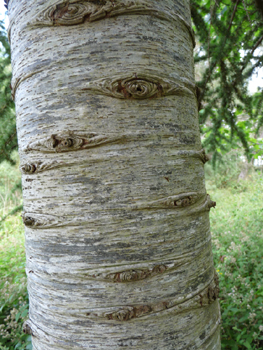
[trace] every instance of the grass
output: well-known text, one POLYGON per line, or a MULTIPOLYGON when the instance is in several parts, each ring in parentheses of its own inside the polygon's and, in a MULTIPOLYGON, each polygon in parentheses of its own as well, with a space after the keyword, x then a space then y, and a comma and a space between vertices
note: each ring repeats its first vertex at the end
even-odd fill
POLYGON ((210 216, 215 266, 219 274, 220 282, 220 299, 222 318, 222 349, 236 350, 241 349, 263 349, 263 227, 263 175, 253 174, 245 181, 240 182, 234 186, 223 188, 216 188, 214 184, 208 182, 208 190, 212 195, 212 199, 217 202, 216 210, 211 212, 210 216))
MULTIPOLYGON (((28 299, 26 285, 25 263, 24 240, 24 231, 21 216, 22 202, 20 174, 17 166, 12 166, 6 162, 0 163, 0 227, 0 320, 0 350, 27 349, 31 349, 30 337, 22 333, 22 326, 28 314, 28 299)), ((13 153, 14 160, 17 160, 17 153, 13 153)))
MULTIPOLYGON (((207 191, 217 203, 216 209, 212 209, 210 213, 213 248, 215 265, 220 281, 220 299, 222 318, 222 349, 230 350, 263 349, 263 228, 263 175, 252 172, 245 181, 237 181, 240 170, 240 164, 227 161, 226 165, 217 172, 208 167, 207 172, 207 191)), ((0 350, 20 350, 31 349, 30 336, 22 334, 22 325, 28 314, 28 298, 26 290, 24 239, 23 226, 19 211, 22 204, 20 178, 18 167, 12 167, 6 163, 0 163, 0 170, 0 291, 0 350)))

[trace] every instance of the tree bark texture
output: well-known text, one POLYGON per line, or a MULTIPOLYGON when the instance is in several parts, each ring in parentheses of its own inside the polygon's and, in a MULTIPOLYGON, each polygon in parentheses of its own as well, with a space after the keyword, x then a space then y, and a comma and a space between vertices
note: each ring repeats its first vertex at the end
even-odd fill
POLYGON ((25 225, 28 285, 30 304, 29 319, 25 325, 25 332, 32 334, 33 350, 112 349, 157 350, 220 349, 218 291, 218 280, 213 267, 209 226, 209 209, 215 205, 205 191, 203 167, 207 158, 201 147, 192 53, 194 42, 188 0, 159 0, 9 0, 10 21, 9 36, 11 44, 13 73, 12 86, 16 107, 24 202, 23 220, 25 225))

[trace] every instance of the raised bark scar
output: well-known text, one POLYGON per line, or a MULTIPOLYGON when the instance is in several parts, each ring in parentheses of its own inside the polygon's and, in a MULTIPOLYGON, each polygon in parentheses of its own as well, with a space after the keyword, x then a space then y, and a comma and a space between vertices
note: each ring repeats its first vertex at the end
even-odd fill
POLYGON ((39 214, 29 213, 23 212, 21 216, 24 224, 25 226, 33 228, 41 228, 46 226, 54 225, 54 221, 53 217, 48 216, 39 214))
POLYGON ((215 301, 219 296, 219 281, 216 271, 213 279, 208 286, 199 292, 192 294, 185 298, 181 301, 174 299, 169 299, 162 301, 151 303, 144 305, 133 305, 123 307, 115 311, 107 313, 87 313, 87 316, 98 318, 105 318, 109 320, 122 321, 128 321, 132 319, 145 316, 149 314, 163 311, 167 309, 173 309, 177 311, 177 313, 184 312, 184 311, 201 307, 205 307, 209 305, 215 301))
POLYGON ((175 200, 174 202, 174 206, 179 207, 185 207, 190 205, 194 203, 196 199, 194 196, 190 195, 191 196, 187 196, 181 199, 175 200))
POLYGON ((33 332, 31 326, 32 328, 31 322, 28 320, 24 322, 23 327, 23 332, 24 334, 33 335, 33 332))
MULTIPOLYGON (((66 165, 66 163, 57 161, 58 160, 53 160, 43 161, 37 160, 35 161, 27 162, 21 165, 20 167, 20 171, 24 174, 29 174, 27 175, 35 174, 48 170, 66 165)), ((203 163, 206 163, 209 159, 209 157, 205 154, 205 150, 203 149, 200 151, 180 151, 178 152, 178 156, 183 156, 181 157, 188 156, 197 157, 201 159, 203 163)), ((168 177, 163 177, 168 181, 169 183, 169 179, 168 177)))
POLYGON ((24 213, 23 212, 21 216, 24 224, 24 225, 30 227, 34 227, 41 226, 42 224, 42 222, 37 219, 29 214, 24 213))
POLYGON ((209 211, 211 208, 215 208, 216 206, 216 202, 211 200, 210 196, 211 195, 207 194, 207 206, 209 211))
POLYGON ((66 163, 55 161, 57 160, 52 160, 50 161, 40 161, 28 162, 20 166, 20 171, 25 174, 35 174, 43 171, 48 170, 55 168, 57 168, 64 165, 66 163))
POLYGON ((204 164, 210 160, 209 156, 207 155, 204 149, 202 149, 199 154, 200 154, 200 157, 202 161, 204 164))
POLYGON ((99 275, 94 275, 91 277, 101 277, 106 280, 119 283, 128 282, 133 282, 141 280, 161 274, 165 272, 168 268, 168 266, 161 264, 163 265, 157 265, 150 269, 149 268, 135 269, 126 270, 118 272, 106 274, 105 276, 98 274, 99 275))
MULTIPOLYGON (((97 146, 107 142, 113 141, 117 138, 109 138, 105 135, 100 135, 95 133, 83 134, 76 134, 73 132, 67 132, 59 134, 54 134, 49 137, 42 138, 36 141, 30 142, 24 150, 25 152, 34 151, 39 151, 51 153, 56 152, 68 152, 97 146)), ((30 169, 27 166, 26 169, 30 169)))
POLYGON ((59 0, 56 4, 50 6, 45 9, 32 20, 29 24, 35 26, 66 25, 75 25, 80 24, 87 20, 87 21, 91 22, 105 18, 117 16, 125 14, 134 15, 140 14, 143 15, 151 15, 169 21, 178 21, 182 23, 189 33, 194 45, 195 45, 195 36, 190 24, 178 13, 171 13, 171 11, 165 10, 156 2, 156 3, 151 0, 113 0, 71 0, 63 1, 59 0))
MULTIPOLYGON (((106 0, 90 0, 88 1, 71 1, 61 2, 48 8, 47 11, 42 14, 44 19, 48 20, 49 19, 52 21, 53 25, 70 25, 79 24, 84 22, 86 18, 90 21, 106 17, 108 11, 111 11, 113 4, 106 0)), ((41 22, 41 17, 39 19, 41 22)))
POLYGON ((139 202, 131 206, 132 209, 166 209, 170 208, 173 209, 177 209, 187 207, 192 205, 198 202, 204 198, 206 196, 205 193, 189 192, 191 193, 184 193, 176 195, 171 196, 164 198, 152 201, 147 202, 149 203, 139 202))
POLYGON ((21 216, 22 216, 23 222, 25 226, 35 229, 42 228, 49 228, 63 226, 69 225, 73 226, 78 224, 79 220, 78 219, 74 217, 70 219, 66 220, 63 216, 59 216, 50 215, 35 213, 27 212, 23 212, 21 216))
POLYGON ((89 90, 93 92, 121 99, 136 99, 140 100, 150 98, 155 98, 172 95, 194 95, 194 85, 189 82, 187 83, 179 81, 174 81, 168 78, 161 78, 152 74, 140 73, 134 73, 133 75, 120 77, 116 77, 101 79, 91 82, 86 83, 81 90, 89 90))
MULTIPOLYGON (((196 212, 207 211, 216 206, 216 202, 212 201, 208 194, 198 194, 194 192, 194 193, 172 196, 165 200, 163 199, 155 201, 146 205, 144 204, 138 204, 131 207, 132 210, 137 209, 141 210, 144 209, 156 209, 175 208, 177 207, 182 208, 187 207, 200 201, 205 195, 205 200, 201 205, 190 207, 190 209, 185 209, 185 215, 190 215, 196 212)), ((48 228, 69 225, 75 226, 73 225, 79 224, 79 220, 75 218, 68 220, 62 217, 58 217, 51 215, 46 215, 35 213, 23 212, 22 217, 25 226, 36 229, 39 228, 48 228)), ((102 277, 106 279, 110 279, 116 282, 122 282, 143 279, 154 275, 157 273, 163 273, 166 269, 165 265, 159 265, 150 270, 149 269, 120 271, 120 272, 108 274, 106 276, 102 277)), ((99 274, 92 276, 93 277, 99 277, 99 274)))

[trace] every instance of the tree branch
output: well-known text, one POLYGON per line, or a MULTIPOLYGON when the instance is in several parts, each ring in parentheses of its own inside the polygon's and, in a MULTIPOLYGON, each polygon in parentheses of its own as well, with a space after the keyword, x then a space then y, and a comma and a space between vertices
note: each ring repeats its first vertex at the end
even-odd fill
POLYGON ((232 26, 233 22, 237 9, 238 4, 240 0, 236 0, 236 2, 231 17, 228 28, 227 29, 225 37, 221 47, 220 54, 217 58, 213 63, 209 70, 209 74, 208 74, 203 87, 202 88, 202 92, 200 96, 200 103, 204 97, 206 86, 218 61, 222 56, 223 50, 225 46, 227 38, 232 26))

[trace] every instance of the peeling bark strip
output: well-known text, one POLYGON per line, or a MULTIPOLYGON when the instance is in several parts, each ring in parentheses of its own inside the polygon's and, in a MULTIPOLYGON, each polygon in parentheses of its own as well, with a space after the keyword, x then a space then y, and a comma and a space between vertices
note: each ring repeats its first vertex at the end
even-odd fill
POLYGON ((21 161, 27 262, 28 291, 30 302, 29 319, 25 326, 25 332, 32 334, 32 350, 53 350, 114 349, 151 350, 220 349, 219 330, 218 290, 215 283, 209 226, 209 210, 216 205, 206 193, 204 182, 204 163, 208 160, 202 147, 200 138, 192 52, 190 4, 188 0, 82 0, 10 0, 9 5, 13 76, 12 86, 16 99, 17 128, 21 161))
POLYGON ((81 90, 90 90, 94 92, 106 95, 112 97, 123 99, 138 99, 157 98, 162 96, 177 95, 194 95, 194 86, 191 87, 190 83, 188 83, 188 87, 184 86, 183 83, 179 83, 169 80, 146 74, 140 73, 134 73, 133 76, 118 78, 120 77, 104 79, 88 83, 81 90))

